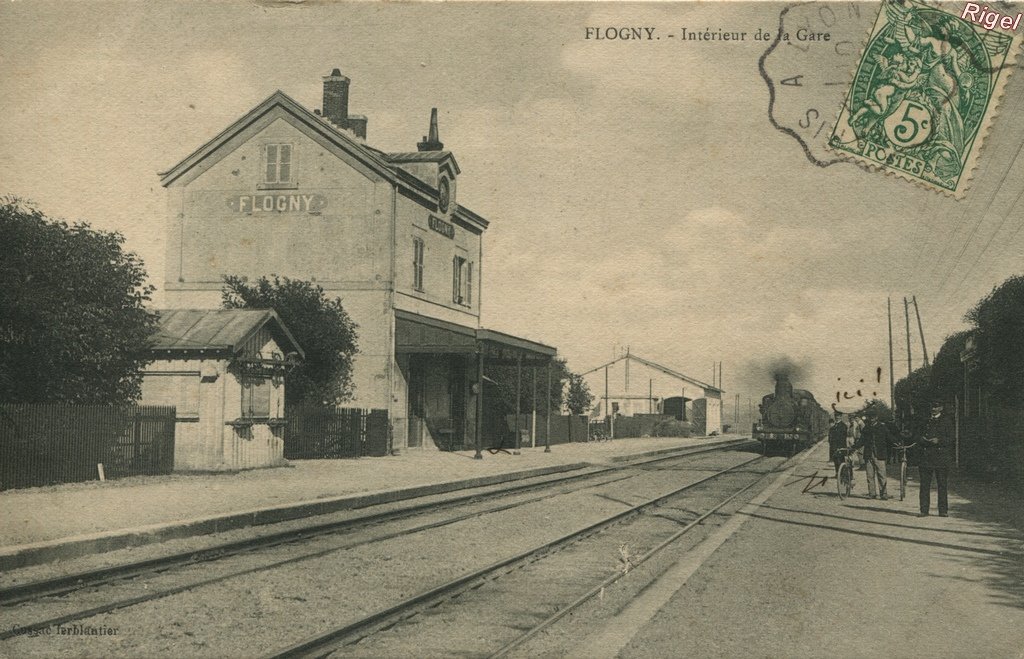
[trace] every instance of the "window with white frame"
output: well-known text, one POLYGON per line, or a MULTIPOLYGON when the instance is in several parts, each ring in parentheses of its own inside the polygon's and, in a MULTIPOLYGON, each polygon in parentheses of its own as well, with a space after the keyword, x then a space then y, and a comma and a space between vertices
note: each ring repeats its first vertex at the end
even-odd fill
POLYGON ((292 145, 285 143, 265 144, 265 173, 264 182, 268 184, 284 184, 292 182, 292 145))
POLYGON ((473 275, 474 265, 472 261, 467 264, 466 277, 465 300, 464 304, 467 306, 472 306, 473 292, 473 275))
POLYGON ((423 291, 424 261, 424 251, 425 247, 424 242, 421 238, 413 238, 414 245, 413 272, 413 288, 418 291, 423 291))

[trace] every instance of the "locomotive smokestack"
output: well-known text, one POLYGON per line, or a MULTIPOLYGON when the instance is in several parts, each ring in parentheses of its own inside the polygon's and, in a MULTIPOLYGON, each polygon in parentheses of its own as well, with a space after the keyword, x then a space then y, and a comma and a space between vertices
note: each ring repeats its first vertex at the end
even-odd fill
POLYGON ((775 392, 776 400, 792 397, 793 391, 793 386, 789 379, 788 375, 782 374, 777 374, 776 377, 775 392))

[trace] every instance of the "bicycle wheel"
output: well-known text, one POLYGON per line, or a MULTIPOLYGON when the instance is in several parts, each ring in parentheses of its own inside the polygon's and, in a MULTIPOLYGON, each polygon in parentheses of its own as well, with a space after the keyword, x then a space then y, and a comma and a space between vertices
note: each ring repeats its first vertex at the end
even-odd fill
POLYGON ((850 493, 852 485, 852 469, 849 463, 845 463, 840 466, 837 478, 837 488, 840 499, 845 499, 850 493))
POLYGON ((905 461, 901 461, 900 466, 900 500, 903 501, 906 495, 907 473, 907 464, 905 461))

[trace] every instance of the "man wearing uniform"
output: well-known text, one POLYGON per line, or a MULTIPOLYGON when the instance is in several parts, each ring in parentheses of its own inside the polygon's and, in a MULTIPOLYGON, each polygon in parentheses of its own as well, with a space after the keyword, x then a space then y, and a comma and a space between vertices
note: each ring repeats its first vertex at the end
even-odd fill
POLYGON ((920 480, 919 499, 921 516, 929 516, 931 483, 933 474, 937 484, 938 496, 938 514, 944 517, 948 515, 948 475, 950 460, 950 450, 953 440, 954 431, 951 419, 945 414, 941 403, 935 402, 932 407, 931 416, 925 428, 923 437, 919 443, 919 470, 920 480))
POLYGON ((833 424, 829 429, 828 433, 829 451, 830 459, 833 463, 835 467, 837 476, 840 464, 843 462, 843 458, 837 454, 838 449, 847 449, 847 441, 848 427, 844 422, 840 414, 837 412, 833 420, 833 424))
POLYGON ((860 436, 853 445, 853 450, 862 447, 869 493, 871 498, 880 498, 884 500, 889 498, 886 492, 886 461, 891 440, 888 430, 884 424, 879 423, 876 410, 870 407, 866 412, 866 425, 861 429, 860 436), (878 482, 878 493, 876 496, 876 478, 878 482))

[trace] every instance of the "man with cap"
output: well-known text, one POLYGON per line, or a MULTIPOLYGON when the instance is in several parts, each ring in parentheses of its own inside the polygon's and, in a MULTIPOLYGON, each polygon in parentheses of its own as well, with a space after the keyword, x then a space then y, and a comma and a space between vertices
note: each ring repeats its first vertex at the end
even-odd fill
POLYGON ((920 485, 919 494, 920 516, 928 516, 930 511, 930 492, 933 475, 937 484, 938 495, 938 514, 944 517, 948 515, 948 476, 950 460, 950 448, 953 441, 954 431, 951 420, 944 412, 943 404, 936 402, 932 405, 931 416, 924 430, 923 436, 919 443, 919 467, 920 485))
POLYGON ((879 423, 877 409, 869 408, 865 411, 866 425, 861 429, 860 436, 853 445, 853 450, 863 447, 863 455, 868 485, 868 491, 871 498, 880 498, 884 500, 889 498, 886 492, 886 462, 891 439, 888 430, 884 424, 879 423), (877 496, 876 493, 876 478, 878 483, 877 496))

